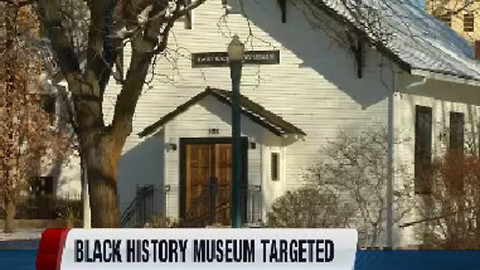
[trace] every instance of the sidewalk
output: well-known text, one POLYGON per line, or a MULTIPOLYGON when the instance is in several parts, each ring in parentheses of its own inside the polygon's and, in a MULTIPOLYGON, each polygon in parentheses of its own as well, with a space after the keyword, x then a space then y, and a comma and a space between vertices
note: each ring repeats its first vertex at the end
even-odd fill
POLYGON ((37 228, 33 229, 17 229, 12 233, 8 233, 0 232, 0 242, 3 241, 23 240, 27 240, 40 239, 41 235, 44 230, 45 229, 40 229, 37 228))

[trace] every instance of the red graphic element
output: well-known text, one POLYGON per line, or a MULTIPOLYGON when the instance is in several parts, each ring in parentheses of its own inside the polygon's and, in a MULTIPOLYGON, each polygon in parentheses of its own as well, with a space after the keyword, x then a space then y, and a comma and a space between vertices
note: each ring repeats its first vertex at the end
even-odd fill
POLYGON ((37 253, 36 262, 36 270, 59 270, 60 266, 63 249, 67 234, 70 229, 51 228, 53 229, 46 229, 43 233, 40 241, 39 248, 37 253))

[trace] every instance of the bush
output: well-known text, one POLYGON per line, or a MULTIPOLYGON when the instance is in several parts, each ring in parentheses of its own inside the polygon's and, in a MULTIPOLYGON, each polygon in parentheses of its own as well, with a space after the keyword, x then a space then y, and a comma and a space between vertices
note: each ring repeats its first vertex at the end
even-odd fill
MULTIPOLYGON (((305 177, 310 184, 304 188, 288 193, 273 204, 272 211, 268 216, 269 226, 276 227, 356 227, 359 234, 359 246, 363 248, 378 248, 384 245, 387 209, 386 193, 388 174, 387 152, 388 144, 386 128, 369 127, 363 130, 353 131, 349 130, 339 132, 336 138, 330 141, 321 152, 322 158, 314 162, 308 171, 305 177)), ((406 213, 410 212, 414 207, 415 203, 410 187, 405 184, 402 188, 397 187, 393 195, 394 224, 399 222, 406 213)), ((402 168, 398 168, 394 173, 403 174, 402 168)))
POLYGON ((345 227, 351 215, 351 211, 339 203, 337 195, 327 189, 323 189, 313 185, 309 185, 288 192, 276 200, 272 205, 272 210, 267 217, 267 227, 286 228, 316 228, 345 227))
POLYGON ((174 228, 179 227, 178 222, 176 222, 170 218, 166 217, 163 215, 154 215, 150 217, 145 225, 145 227, 150 228, 174 228))
POLYGON ((466 155, 455 153, 448 153, 444 156, 436 159, 433 163, 432 169, 430 173, 430 193, 424 197, 424 205, 421 212, 426 223, 425 230, 423 233, 425 248, 444 249, 480 249, 480 157, 472 155, 466 155))
POLYGON ((55 201, 55 211, 58 218, 66 219, 69 218, 76 219, 80 219, 82 216, 82 210, 83 208, 82 201, 78 200, 60 199, 60 198, 55 201))

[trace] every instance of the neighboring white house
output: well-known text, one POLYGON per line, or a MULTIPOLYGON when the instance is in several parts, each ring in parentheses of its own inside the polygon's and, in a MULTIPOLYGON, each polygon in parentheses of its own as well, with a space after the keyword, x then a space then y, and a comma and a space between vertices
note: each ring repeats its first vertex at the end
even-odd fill
MULTIPOLYGON (((340 131, 389 125, 394 167, 406 165, 411 176, 422 167, 413 161, 429 159, 450 144, 465 144, 464 135, 478 133, 480 94, 480 66, 473 56, 473 49, 450 29, 407 3, 393 3, 390 10, 382 6, 383 1, 363 0, 374 6, 385 33, 390 33, 383 42, 375 39, 375 33, 358 24, 338 0, 318 1, 318 9, 313 17, 311 10, 296 1, 265 0, 261 1, 209 0, 191 13, 191 20, 177 23, 170 38, 169 50, 159 57, 137 106, 134 118, 134 131, 127 141, 118 169, 118 190, 120 206, 123 213, 130 211, 129 207, 143 185, 153 185, 156 190, 153 211, 178 219, 188 214, 209 216, 208 201, 203 197, 211 176, 218 180, 217 221, 228 221, 228 211, 231 159, 230 142, 231 138, 230 75, 228 67, 202 67, 192 64, 192 53, 221 52, 225 50, 233 35, 238 34, 248 50, 279 51, 279 64, 244 66, 241 84, 244 182, 249 195, 245 203, 246 222, 253 223, 265 218, 273 201, 287 191, 303 185, 306 170, 322 156, 322 147, 340 131), (359 54, 337 43, 337 35, 353 32, 353 44, 359 54)), ((113 105, 121 86, 111 82, 104 100, 104 113, 107 124, 113 115, 113 105)), ((397 247, 416 243, 414 231, 395 227, 395 243, 397 247)), ((407 181, 414 185, 413 177, 394 176, 395 188, 407 181)), ((125 63, 129 63, 129 51, 124 51, 125 63)), ((412 214, 405 221, 416 219, 412 214)))

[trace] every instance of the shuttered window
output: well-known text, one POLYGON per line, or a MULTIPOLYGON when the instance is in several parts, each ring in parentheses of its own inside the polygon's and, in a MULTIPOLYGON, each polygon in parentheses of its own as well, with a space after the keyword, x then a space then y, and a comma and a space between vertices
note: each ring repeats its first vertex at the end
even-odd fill
POLYGON ((420 106, 416 105, 415 132, 415 193, 420 194, 427 194, 430 190, 430 176, 432 143, 432 110, 430 107, 420 106))
POLYGON ((474 16, 473 12, 469 12, 464 14, 464 22, 463 20, 464 26, 464 31, 467 32, 473 32, 474 30, 474 16))
POLYGON ((459 153, 463 153, 464 143, 464 115, 463 113, 455 112, 450 112, 450 150, 459 153))
POLYGON ((451 11, 447 11, 442 14, 438 16, 438 19, 450 27, 451 27, 452 19, 452 13, 451 11))

